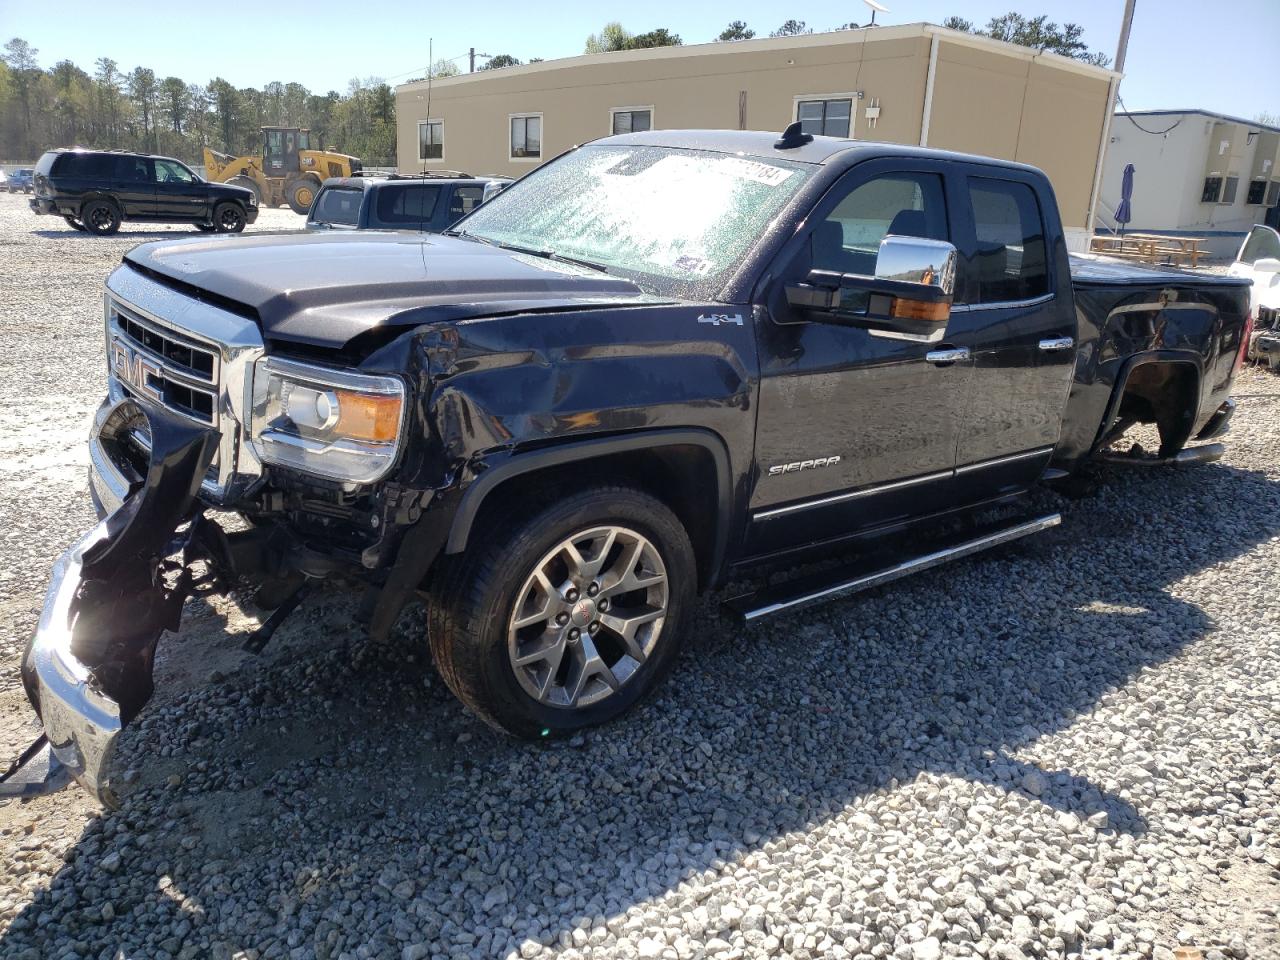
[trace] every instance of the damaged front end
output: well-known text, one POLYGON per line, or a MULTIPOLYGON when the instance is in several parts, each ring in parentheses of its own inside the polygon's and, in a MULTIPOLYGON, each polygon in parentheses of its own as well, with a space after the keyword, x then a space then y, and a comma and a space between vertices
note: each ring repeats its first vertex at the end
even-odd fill
POLYGON ((31 796, 54 791, 74 779, 104 804, 117 805, 109 780, 109 764, 122 728, 136 717, 153 693, 152 672, 156 645, 163 630, 177 630, 184 600, 194 590, 191 563, 198 558, 208 562, 210 572, 203 582, 219 577, 226 551, 220 528, 205 519, 196 498, 217 449, 218 432, 177 418, 126 398, 100 411, 95 427, 99 438, 91 479, 102 520, 56 562, 38 625, 22 661, 22 682, 45 731, 0 777, 0 797, 31 796), (109 470, 95 460, 99 456, 127 458, 125 436, 144 444, 150 455, 132 470, 109 470), (104 476, 115 480, 112 490, 102 487, 104 476))

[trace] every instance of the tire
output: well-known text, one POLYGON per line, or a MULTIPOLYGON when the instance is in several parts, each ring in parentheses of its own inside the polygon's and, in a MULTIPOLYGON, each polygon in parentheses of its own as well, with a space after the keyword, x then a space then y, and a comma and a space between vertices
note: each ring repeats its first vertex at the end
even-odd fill
POLYGON ((303 215, 308 214, 312 203, 319 190, 319 184, 313 179, 309 177, 303 177, 287 187, 287 198, 290 208, 296 213, 303 215))
POLYGON ((617 718, 652 690, 671 669, 692 611, 696 580, 695 556, 685 529, 666 505, 633 487, 598 486, 543 507, 522 503, 473 534, 469 548, 459 557, 447 559, 432 584, 428 611, 428 641, 437 669, 453 693, 487 723, 523 740, 564 735, 617 718), (589 577, 574 577, 561 545, 576 540, 580 555, 600 564, 596 593, 590 594, 589 577), (564 591, 576 583, 581 592, 569 603, 539 586, 534 575, 541 570, 554 588, 564 591), (632 628, 630 647, 612 627, 643 616, 649 620, 632 628), (631 570, 640 588, 622 592, 622 570, 631 570), (543 647, 562 650, 553 670, 553 655, 537 656, 543 647), (517 606, 530 623, 516 631, 517 606), (518 656, 534 661, 518 666, 518 656), (630 567, 624 558, 641 558, 630 567))
POLYGON ((64 215, 63 218, 73 229, 79 232, 86 232, 86 227, 74 217, 68 215, 64 215))
POLYGON ((113 202, 106 200, 95 200, 88 203, 82 208, 80 220, 89 232, 101 236, 110 235, 117 232, 121 224, 122 219, 119 209, 113 202))
POLYGON ((213 218, 213 227, 216 232, 225 233, 239 233, 244 230, 247 222, 245 210, 237 203, 231 202, 225 202, 220 204, 215 208, 213 218))
POLYGON ((230 185, 241 187, 252 191, 260 206, 263 202, 263 198, 256 182, 247 176, 238 176, 232 178, 226 182, 230 185))
POLYGON ((212 223, 196 223, 194 225, 198 231, 205 233, 210 233, 215 232, 216 228, 212 223))

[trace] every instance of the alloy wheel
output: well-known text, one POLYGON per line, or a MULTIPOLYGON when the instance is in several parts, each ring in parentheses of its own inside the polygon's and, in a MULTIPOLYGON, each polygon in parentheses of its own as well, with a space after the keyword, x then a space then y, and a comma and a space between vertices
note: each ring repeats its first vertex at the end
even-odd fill
POLYGON ((598 526, 570 536, 545 554, 519 590, 508 626, 509 661, 522 689, 541 704, 564 709, 581 709, 613 695, 633 677, 654 651, 666 618, 670 590, 665 565, 653 542, 634 530, 619 526, 598 526))

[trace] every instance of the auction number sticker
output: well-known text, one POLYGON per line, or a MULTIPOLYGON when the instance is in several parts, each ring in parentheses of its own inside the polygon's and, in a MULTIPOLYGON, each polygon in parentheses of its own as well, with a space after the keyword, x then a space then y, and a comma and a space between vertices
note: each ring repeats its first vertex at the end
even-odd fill
POLYGON ((777 186, 783 183, 793 175, 794 171, 762 162, 754 161, 736 157, 729 157, 721 160, 725 170, 740 178, 771 186, 777 186))

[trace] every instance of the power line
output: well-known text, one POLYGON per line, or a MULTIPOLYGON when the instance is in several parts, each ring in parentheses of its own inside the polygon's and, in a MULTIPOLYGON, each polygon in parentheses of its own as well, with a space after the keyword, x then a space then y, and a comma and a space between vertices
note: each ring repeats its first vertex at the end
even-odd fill
POLYGON ((1167 134, 1180 125, 1184 118, 1181 117, 1165 130, 1161 131, 1156 131, 1147 129, 1137 122, 1127 110, 1122 98, 1117 92, 1117 99, 1125 113, 1126 119, 1141 131, 1150 135, 1163 136, 1167 134))

